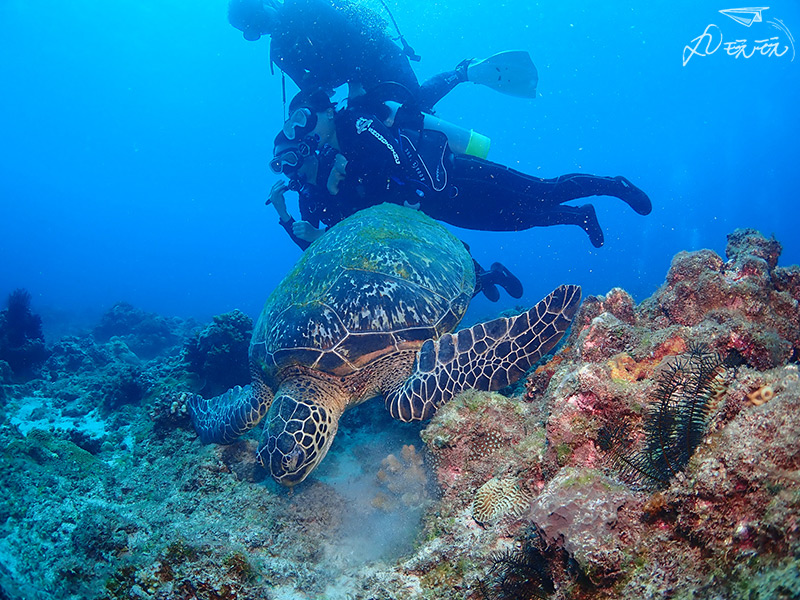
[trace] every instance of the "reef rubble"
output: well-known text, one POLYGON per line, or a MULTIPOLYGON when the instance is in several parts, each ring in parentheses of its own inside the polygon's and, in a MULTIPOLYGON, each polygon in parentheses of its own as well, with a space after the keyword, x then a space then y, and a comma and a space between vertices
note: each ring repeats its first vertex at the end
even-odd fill
POLYGON ((549 598, 562 600, 667 598, 725 600, 800 599, 800 266, 778 267, 781 244, 750 229, 730 234, 724 258, 709 250, 676 254, 662 287, 638 305, 622 288, 586 298, 563 345, 513 388, 497 393, 465 392, 439 410, 431 421, 418 426, 393 422, 376 401, 349 412, 328 459, 311 479, 290 492, 276 486, 255 461, 257 431, 228 446, 201 446, 185 414, 187 399, 202 390, 239 383, 242 342, 252 324, 241 312, 220 315, 209 326, 164 319, 118 304, 90 334, 66 337, 49 346, 35 377, 23 381, 0 364, 0 484, 0 598, 139 598, 419 600, 549 598))

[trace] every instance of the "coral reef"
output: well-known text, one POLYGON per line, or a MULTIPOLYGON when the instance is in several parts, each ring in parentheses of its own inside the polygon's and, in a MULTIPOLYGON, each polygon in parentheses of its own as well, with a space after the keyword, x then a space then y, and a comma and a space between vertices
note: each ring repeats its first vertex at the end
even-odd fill
MULTIPOLYGON (((464 397, 443 408, 424 432, 443 493, 443 506, 428 520, 429 548, 444 547, 445 560, 453 566, 468 560, 469 568, 436 585, 430 593, 438 597, 475 589, 479 572, 497 546, 514 553, 524 523, 535 523, 544 534, 555 598, 710 597, 797 597, 799 584, 790 585, 791 561, 800 546, 797 523, 791 515, 800 501, 800 478, 796 477, 800 452, 800 419, 783 412, 800 403, 797 366, 788 362, 798 356, 800 269, 776 267, 780 246, 747 229, 729 236, 728 262, 709 251, 682 253, 675 258, 664 286, 638 307, 624 290, 614 289, 605 297, 587 297, 560 352, 530 374, 523 404, 492 398, 504 411, 482 406, 473 412, 464 409, 464 397), (511 441, 510 446, 493 450, 491 472, 521 476, 533 498, 529 513, 477 534, 462 509, 479 488, 469 450, 459 449, 482 436, 511 441), (680 459, 657 478, 664 492, 654 493, 630 487, 608 463, 603 434, 621 427, 630 434, 628 452, 647 447, 648 433, 663 432, 666 439, 650 448, 667 449, 680 459), (540 451, 517 456, 512 449, 521 431, 533 438, 540 435, 540 451), (726 368, 721 357, 740 354, 746 364, 736 369, 726 368), (773 569, 782 576, 758 578, 760 589, 753 583, 757 573, 773 569), (661 413, 660 425, 650 416, 661 413)), ((485 597, 520 597, 496 589, 485 597)), ((641 463, 649 467, 658 463, 658 451, 641 463)), ((419 570, 419 560, 405 563, 419 570)))
POLYGON ((103 406, 107 409, 113 410, 126 404, 137 404, 143 399, 151 384, 142 370, 136 366, 126 365, 118 369, 115 369, 113 373, 104 383, 101 393, 104 399, 103 406))
POLYGON ((121 339, 115 337, 105 344, 97 344, 90 334, 82 337, 67 336, 54 345, 50 356, 41 369, 42 380, 35 386, 42 396, 59 399, 62 406, 73 406, 72 411, 89 411, 97 405, 107 412, 116 410, 125 405, 139 405, 153 390, 154 384, 163 365, 159 362, 145 363, 136 356, 121 339))
POLYGON ((48 356, 44 341, 41 318, 30 311, 31 294, 25 289, 17 289, 9 295, 7 302, 7 308, 0 313, 0 360, 7 364, 14 379, 23 381, 38 375, 38 369, 48 356))
POLYGON ((583 576, 597 587, 613 583, 621 575, 632 555, 629 534, 637 528, 636 515, 631 513, 630 508, 638 505, 633 493, 598 470, 567 467, 551 480, 534 501, 529 518, 541 528, 544 537, 549 543, 559 545, 576 562, 583 576))
POLYGON ((199 393, 206 397, 216 396, 237 385, 245 385, 249 383, 248 350, 253 327, 252 319, 240 311, 236 310, 229 313, 215 316, 213 322, 185 344, 184 353, 188 369, 199 377, 201 381, 199 393))
POLYGON ((473 391, 467 391, 439 409, 437 415, 422 432, 422 438, 427 446, 429 462, 434 470, 446 506, 464 508, 471 506, 476 490, 492 478, 516 478, 523 491, 535 490, 541 485, 543 477, 539 460, 545 453, 545 434, 537 425, 541 415, 536 405, 513 401, 498 394, 473 391))
POLYGON ((756 230, 744 229, 729 235, 726 250, 727 262, 709 250, 692 253, 680 253, 674 258, 665 284, 647 307, 651 316, 661 313, 677 324, 699 328, 713 337, 713 329, 725 328, 725 339, 716 339, 717 351, 724 352, 729 349, 737 349, 750 366, 762 371, 782 364, 795 354, 800 342, 800 327, 797 316, 797 303, 800 299, 795 269, 781 269, 776 266, 781 247, 777 241, 764 239, 756 230))
POLYGON ((324 466, 290 493, 275 486, 255 461, 253 433, 228 446, 201 446, 187 420, 185 402, 211 381, 220 388, 214 365, 246 364, 233 351, 253 327, 243 315, 222 316, 196 336, 188 325, 169 322, 178 341, 150 361, 121 330, 103 338, 84 335, 61 338, 41 368, 42 379, 12 383, 10 368, 0 367, 6 397, 0 415, 0 596, 11 598, 146 598, 429 600, 450 599, 638 600, 644 598, 731 600, 800 598, 800 372, 800 267, 778 267, 779 244, 747 229, 729 235, 726 261, 710 251, 682 253, 674 258, 664 285, 639 305, 622 289, 586 299, 561 350, 534 370, 513 397, 470 391, 447 403, 425 427, 391 422, 380 403, 369 402, 346 413, 324 466), (650 470, 664 456, 675 468, 659 468, 656 488, 632 484, 614 465, 614 456, 635 457, 650 470), (624 430, 626 443, 609 453, 607 432, 624 430), (419 533, 415 543, 393 537, 399 529, 419 533), (721 362, 733 352, 744 362, 734 370, 721 362), (197 375, 187 373, 188 356, 196 357, 197 375), (436 491, 424 484, 429 472, 436 491))
POLYGON ((146 360, 168 352, 173 347, 180 342, 181 336, 180 328, 181 324, 177 319, 169 320, 158 315, 140 310, 125 302, 118 302, 102 316, 100 323, 92 330, 96 340, 102 343, 117 339, 139 357, 146 360))

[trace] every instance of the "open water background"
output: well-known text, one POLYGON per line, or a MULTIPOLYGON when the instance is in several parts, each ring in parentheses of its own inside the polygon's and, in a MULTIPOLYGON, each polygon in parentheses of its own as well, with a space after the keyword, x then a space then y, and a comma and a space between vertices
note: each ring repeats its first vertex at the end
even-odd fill
MULTIPOLYGON (((32 291, 35 310, 56 319, 90 323, 119 299, 161 314, 204 319, 237 307, 256 318, 266 297, 300 255, 263 202, 274 179, 267 167, 272 139, 283 118, 280 75, 269 75, 267 38, 251 44, 226 22, 226 0, 0 0, 0 299, 19 286, 32 291)), ((585 293, 602 293, 621 285, 641 301, 661 284, 675 252, 710 248, 724 255, 726 234, 741 226, 776 235, 785 248, 781 264, 800 263, 797 202, 800 179, 797 144, 800 61, 791 48, 782 56, 730 57, 724 48, 682 64, 683 48, 714 22, 726 41, 748 40, 747 53, 755 41, 778 35, 778 52, 789 44, 788 35, 768 23, 779 19, 793 36, 800 35, 800 7, 794 0, 772 2, 762 21, 746 28, 718 12, 738 5, 705 1, 602 3, 580 1, 388 0, 404 34, 424 60, 415 66, 421 80, 470 57, 483 57, 505 49, 528 49, 539 69, 539 98, 533 101, 511 98, 472 84, 461 85, 438 105, 438 115, 492 137, 491 159, 546 178, 573 172, 626 176, 649 193, 656 209, 643 218, 612 197, 594 199, 606 236, 606 246, 596 251, 580 228, 563 226, 512 233, 459 232, 484 265, 500 259, 519 275, 527 289, 521 304, 532 304, 561 282, 582 283, 585 293)), ((476 298, 467 319, 476 319, 513 305, 505 295, 499 306, 476 298)))

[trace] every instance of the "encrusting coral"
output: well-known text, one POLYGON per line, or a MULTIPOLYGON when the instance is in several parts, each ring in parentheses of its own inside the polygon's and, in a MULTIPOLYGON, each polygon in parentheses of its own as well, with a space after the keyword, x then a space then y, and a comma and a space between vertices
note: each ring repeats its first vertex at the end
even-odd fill
POLYGON ((773 399, 775 395, 775 391, 771 385, 765 385, 746 395, 748 398, 754 405, 759 406, 773 399))

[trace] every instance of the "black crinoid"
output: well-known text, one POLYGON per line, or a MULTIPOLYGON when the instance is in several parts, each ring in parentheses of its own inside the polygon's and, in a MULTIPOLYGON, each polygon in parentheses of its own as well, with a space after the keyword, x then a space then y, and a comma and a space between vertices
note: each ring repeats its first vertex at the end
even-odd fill
POLYGON ((689 352, 679 357, 666 369, 661 372, 653 398, 644 420, 644 443, 639 447, 624 428, 601 432, 600 447, 608 452, 614 465, 626 480, 639 487, 655 489, 666 487, 671 477, 683 470, 702 441, 711 417, 717 409, 725 390, 722 377, 726 370, 741 363, 741 358, 735 353, 724 358, 718 353, 710 352, 704 344, 689 344, 689 352))
POLYGON ((517 540, 517 547, 493 554, 491 558, 492 564, 485 579, 479 583, 479 591, 486 600, 530 600, 538 598, 546 598, 555 588, 547 557, 548 547, 539 528, 532 523, 517 540))
POLYGON ((2 314, 2 321, 3 331, 11 347, 19 348, 28 340, 43 340, 41 318, 30 311, 31 295, 27 290, 20 288, 8 295, 7 308, 2 314))
POLYGON ((41 318, 30 311, 31 294, 26 289, 17 289, 8 296, 7 309, 0 311, 0 360, 5 361, 16 376, 23 377, 32 376, 49 355, 45 348, 41 318))

